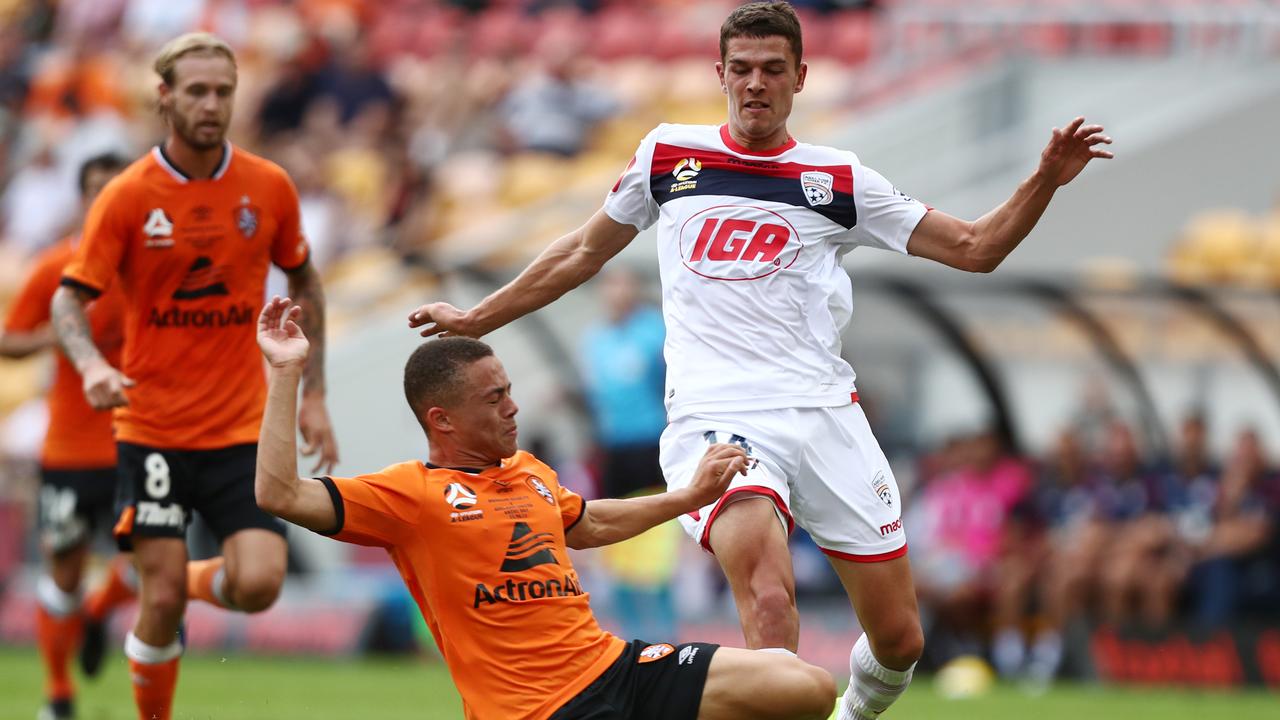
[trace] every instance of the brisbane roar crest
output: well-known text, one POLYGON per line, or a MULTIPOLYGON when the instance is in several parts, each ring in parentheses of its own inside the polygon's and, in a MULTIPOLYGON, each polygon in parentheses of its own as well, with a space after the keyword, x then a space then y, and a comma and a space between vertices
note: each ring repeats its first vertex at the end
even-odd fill
POLYGON ((258 229, 260 222, 260 210, 255 206, 248 204, 248 199, 246 196, 233 212, 237 228, 245 239, 251 239, 258 229))

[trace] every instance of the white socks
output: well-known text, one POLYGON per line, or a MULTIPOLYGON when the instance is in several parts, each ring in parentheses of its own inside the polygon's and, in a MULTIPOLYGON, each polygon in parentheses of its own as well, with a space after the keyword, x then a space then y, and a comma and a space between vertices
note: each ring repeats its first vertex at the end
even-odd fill
POLYGON ((788 655, 792 657, 798 657, 794 652, 782 647, 776 647, 772 648, 762 648, 755 650, 758 652, 780 654, 788 655))
POLYGON ((904 671, 893 670, 882 666, 873 655, 865 632, 855 644, 850 656, 851 677, 849 686, 838 704, 838 720, 876 720, 905 690, 910 683, 915 665, 904 671))
POLYGON ((79 593, 66 593, 59 588, 51 576, 42 574, 37 581, 36 588, 36 595, 38 603, 52 617, 64 617, 74 614, 80 610, 81 600, 79 593))
POLYGON ((181 642, 177 640, 164 647, 159 647, 148 645, 136 637, 133 632, 129 632, 126 637, 124 649, 126 656, 136 662, 144 664, 157 664, 167 662, 182 655, 183 649, 181 642))

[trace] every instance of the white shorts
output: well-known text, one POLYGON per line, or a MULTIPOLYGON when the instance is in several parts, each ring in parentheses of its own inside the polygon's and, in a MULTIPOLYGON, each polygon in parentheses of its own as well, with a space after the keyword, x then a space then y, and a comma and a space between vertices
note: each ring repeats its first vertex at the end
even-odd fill
POLYGON ((901 557, 907 552, 899 491, 888 462, 873 435, 862 410, 856 402, 845 406, 692 414, 669 424, 661 437, 660 460, 669 490, 687 486, 710 443, 727 442, 742 445, 756 462, 745 476, 738 475, 719 501, 679 518, 687 533, 709 552, 709 529, 719 512, 730 502, 755 495, 771 498, 788 534, 796 523, 805 529, 825 554, 851 561, 874 562, 901 557))

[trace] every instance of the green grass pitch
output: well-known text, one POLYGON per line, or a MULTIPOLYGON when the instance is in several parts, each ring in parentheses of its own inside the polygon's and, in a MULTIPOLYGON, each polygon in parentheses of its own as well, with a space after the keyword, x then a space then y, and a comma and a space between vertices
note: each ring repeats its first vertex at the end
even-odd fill
MULTIPOLYGON (((383 720, 455 720, 461 718, 460 701, 442 664, 423 661, 339 661, 263 657, 194 655, 183 660, 174 720, 349 720, 356 717, 383 720)), ((1280 694, 1257 691, 1234 693, 1200 692, 1170 689, 1118 689, 1089 686, 1061 686, 1038 698, 1029 697, 1015 687, 999 686, 979 699, 944 701, 926 679, 916 683, 908 693, 886 716, 886 720, 1151 720, 1203 720, 1216 717, 1232 720, 1274 720, 1280 717, 1280 694)), ((31 649, 0 648, 0 718, 19 720, 33 718, 40 699, 41 667, 36 653, 31 649)), ((134 718, 125 662, 119 653, 109 658, 98 683, 80 682, 79 720, 130 720, 134 718)))

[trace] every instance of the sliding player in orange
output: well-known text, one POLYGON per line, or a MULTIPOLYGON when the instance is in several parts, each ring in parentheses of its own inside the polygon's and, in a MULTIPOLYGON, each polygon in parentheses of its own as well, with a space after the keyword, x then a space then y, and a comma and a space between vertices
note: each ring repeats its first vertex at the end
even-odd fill
POLYGON ((198 598, 228 609, 255 613, 271 607, 279 592, 287 566, 284 525, 254 504, 252 482, 257 437, 266 390, 261 359, 255 345, 255 323, 271 262, 288 272, 290 289, 308 309, 308 330, 318 341, 307 370, 298 423, 309 450, 321 453, 317 469, 335 464, 337 453, 324 400, 323 363, 323 293, 301 232, 297 192, 284 170, 225 141, 237 82, 235 55, 223 41, 207 33, 192 33, 169 42, 156 58, 160 110, 170 126, 167 139, 108 185, 90 211, 81 244, 51 304, 54 323, 65 352, 81 374, 85 393, 94 408, 117 407, 115 418, 122 511, 115 529, 122 546, 132 546, 140 580, 140 615, 125 644, 140 719, 169 720, 182 645, 177 634, 188 598, 198 598), (93 344, 83 307, 115 282, 122 287, 126 309, 123 366, 111 364, 93 344), (193 511, 199 512, 221 544, 222 556, 187 566, 185 532, 193 511))
POLYGON ((404 376, 405 397, 429 440, 428 462, 407 461, 361 477, 304 479, 297 476, 294 422, 297 393, 309 350, 296 307, 277 297, 261 311, 257 340, 269 363, 270 387, 259 446, 255 493, 261 506, 282 518, 343 541, 386 548, 419 607, 449 667, 469 720, 680 720, 825 719, 835 704, 835 685, 829 673, 789 655, 651 638, 628 642, 600 630, 566 549, 596 547, 619 542, 721 497, 732 478, 746 472, 750 460, 741 447, 716 443, 705 452, 688 486, 655 496, 588 501, 559 485, 555 471, 517 446, 516 404, 503 366, 485 343, 464 337, 425 342, 409 357, 404 376))
MULTIPOLYGON (((48 427, 41 455, 40 530, 48 571, 37 580, 36 628, 38 645, 46 670, 45 704, 40 713, 41 719, 58 720, 74 717, 74 686, 70 670, 70 657, 82 640, 83 620, 99 630, 111 609, 134 596, 132 569, 124 557, 111 564, 107 583, 86 602, 81 602, 81 586, 92 533, 104 518, 110 518, 116 486, 116 451, 111 428, 111 412, 93 410, 82 395, 79 376, 65 356, 58 352, 47 397, 48 427)), ((50 325, 49 306, 65 267, 74 253, 80 237, 73 234, 39 254, 8 312, 0 339, 0 357, 19 358, 54 347, 56 338, 50 325)), ((92 336, 107 358, 116 363, 122 344, 123 303, 118 289, 105 293, 87 311, 92 336)), ((78 171, 81 200, 85 209, 126 163, 123 158, 105 153, 86 160, 78 171)), ((100 646, 100 635, 89 632, 100 646)), ((96 662, 86 669, 96 671, 96 662)))

